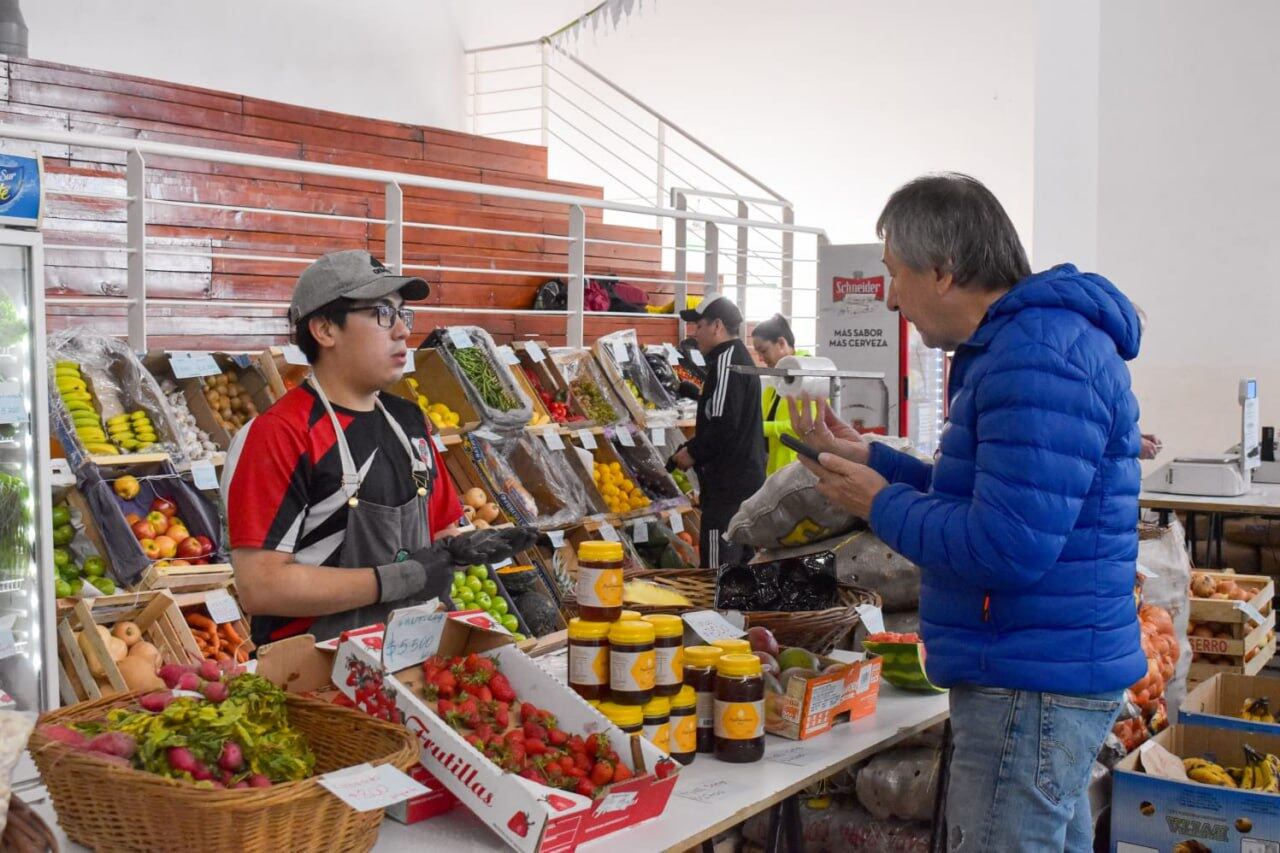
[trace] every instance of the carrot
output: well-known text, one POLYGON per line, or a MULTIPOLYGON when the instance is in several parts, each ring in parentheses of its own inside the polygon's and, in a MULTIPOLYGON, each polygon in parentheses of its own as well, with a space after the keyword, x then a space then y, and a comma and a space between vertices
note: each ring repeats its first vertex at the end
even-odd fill
POLYGON ((243 663, 247 662, 249 658, 248 653, 243 647, 237 647, 235 653, 236 661, 239 663, 243 663))
POLYGON ((232 660, 231 656, 224 652, 220 651, 216 653, 216 658, 219 662, 230 661, 232 660))
POLYGON ((201 614, 193 612, 189 612, 184 615, 189 626, 200 628, 207 631, 217 632, 217 624, 210 618, 201 614))
POLYGON ((233 646, 237 646, 241 645, 243 641, 230 623, 224 623, 219 627, 228 643, 233 646))

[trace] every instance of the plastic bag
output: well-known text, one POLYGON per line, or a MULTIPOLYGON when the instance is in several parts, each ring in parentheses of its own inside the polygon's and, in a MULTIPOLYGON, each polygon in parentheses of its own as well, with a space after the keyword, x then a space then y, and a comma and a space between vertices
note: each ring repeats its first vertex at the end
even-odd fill
POLYGON ((729 523, 727 537, 731 542, 761 548, 785 548, 818 542, 853 530, 860 522, 856 517, 833 506, 815 490, 817 478, 798 462, 793 462, 771 475, 754 495, 744 502, 729 523))
POLYGON ((605 429, 604 433, 632 479, 654 504, 647 509, 658 510, 665 508, 683 497, 683 493, 667 471, 665 461, 650 442, 643 431, 630 424, 621 424, 616 427, 605 429), (623 432, 631 439, 629 446, 618 437, 623 432))
POLYGON ((651 569, 677 569, 698 568, 696 553, 690 542, 692 538, 689 533, 684 533, 690 540, 681 539, 665 522, 650 518, 644 521, 646 539, 639 539, 636 532, 639 526, 633 522, 625 525, 627 536, 631 541, 637 553, 651 569))
POLYGON ((569 387, 569 392, 577 408, 588 419, 584 426, 591 425, 607 426, 627 420, 627 410, 616 397, 592 356, 588 350, 568 347, 559 347, 550 349, 550 355, 556 367, 569 387))
POLYGON ((7 821, 12 784, 12 776, 15 766, 24 753, 27 742, 35 723, 35 715, 13 711, 0 711, 0 835, 2 835, 7 821))
POLYGON ((73 468, 78 468, 87 456, 104 449, 86 444, 113 445, 118 452, 149 451, 166 452, 175 463, 186 462, 186 454, 180 440, 181 432, 168 402, 155 379, 123 341, 78 330, 66 330, 50 335, 47 344, 51 424, 73 468), (77 421, 84 425, 84 420, 73 416, 59 383, 56 366, 59 362, 71 362, 79 365, 80 377, 87 387, 82 393, 91 399, 83 400, 96 414, 104 438, 102 442, 86 442, 77 430, 77 421), (111 420, 140 411, 145 413, 157 440, 144 447, 129 447, 111 440, 111 420))
MULTIPOLYGON (((816 809, 804 805, 799 809, 805 852, 810 853, 847 853, 852 850, 861 853, 928 853, 931 836, 931 826, 927 824, 877 819, 853 801, 836 800, 829 808, 816 809)), ((766 847, 769 822, 769 811, 756 814, 744 824, 743 835, 746 840, 760 847, 766 847)))
POLYGON ((939 774, 940 754, 938 750, 925 747, 893 748, 876 755, 858 774, 856 786, 859 801, 872 816, 882 820, 893 817, 905 820, 927 821, 932 818, 939 774))
POLYGON ((1174 636, 1178 639, 1179 653, 1173 677, 1166 685, 1164 694, 1170 719, 1176 723, 1178 710, 1187 691, 1186 679, 1193 653, 1187 638, 1190 607, 1189 594, 1191 562, 1184 546, 1185 536, 1182 526, 1175 517, 1167 527, 1144 526, 1140 532, 1138 563, 1155 574, 1142 582, 1142 595, 1145 602, 1164 608, 1173 620, 1174 636))
POLYGON ((568 467, 569 462, 561 456, 565 451, 551 452, 543 440, 534 435, 522 431, 511 435, 489 438, 472 432, 463 445, 488 482, 491 491, 507 514, 521 523, 544 529, 563 527, 582 518, 587 504, 586 492, 581 481, 568 467))
POLYGON ((445 362, 457 378, 485 423, 505 429, 523 428, 533 416, 532 403, 516 381, 504 359, 500 356, 493 340, 483 328, 471 326, 454 326, 435 330, 428 338, 425 345, 435 347, 442 353, 445 362))
POLYGON ((837 570, 841 579, 875 591, 882 597, 882 609, 886 612, 915 611, 919 606, 920 568, 891 549, 870 530, 863 530, 845 538, 832 548, 837 558, 837 570))
POLYGON ((646 427, 674 427, 677 422, 677 412, 673 398, 665 390, 646 358, 633 329, 625 329, 603 336, 596 341, 594 348, 597 359, 611 382, 615 393, 628 405, 636 421, 646 427))

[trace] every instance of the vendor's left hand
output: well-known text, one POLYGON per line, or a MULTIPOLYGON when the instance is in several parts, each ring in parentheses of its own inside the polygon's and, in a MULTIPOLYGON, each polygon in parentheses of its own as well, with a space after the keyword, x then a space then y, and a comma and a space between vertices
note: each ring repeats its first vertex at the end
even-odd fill
POLYGON ((820 478, 816 490, 832 504, 863 519, 869 519, 874 498, 889 484, 878 472, 864 465, 849 461, 834 454, 824 452, 819 455, 820 465, 802 456, 798 458, 804 466, 820 478))
POLYGON ((672 459, 680 470, 686 471, 693 467, 694 461, 686 448, 682 447, 672 456, 672 459))

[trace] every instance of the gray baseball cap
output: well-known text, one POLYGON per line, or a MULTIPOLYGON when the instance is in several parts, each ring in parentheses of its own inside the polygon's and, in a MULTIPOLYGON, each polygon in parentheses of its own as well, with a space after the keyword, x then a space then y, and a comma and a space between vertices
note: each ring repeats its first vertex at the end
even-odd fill
POLYGON ((347 250, 327 254, 313 262, 299 277, 292 295, 289 311, 289 320, 292 325, 314 311, 341 297, 352 299, 377 299, 399 291, 406 301, 424 299, 429 293, 428 283, 420 277, 395 275, 369 252, 362 250, 347 250))

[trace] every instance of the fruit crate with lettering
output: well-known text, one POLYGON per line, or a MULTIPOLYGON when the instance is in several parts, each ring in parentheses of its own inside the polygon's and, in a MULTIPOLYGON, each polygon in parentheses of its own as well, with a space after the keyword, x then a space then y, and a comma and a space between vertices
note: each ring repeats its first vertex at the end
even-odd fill
POLYGON ((1273 609, 1274 581, 1269 576, 1237 574, 1229 571, 1211 572, 1195 571, 1192 575, 1188 635, 1193 654, 1188 679, 1193 685, 1220 673, 1254 675, 1261 671, 1274 655, 1276 647, 1275 629, 1276 617, 1273 609))

